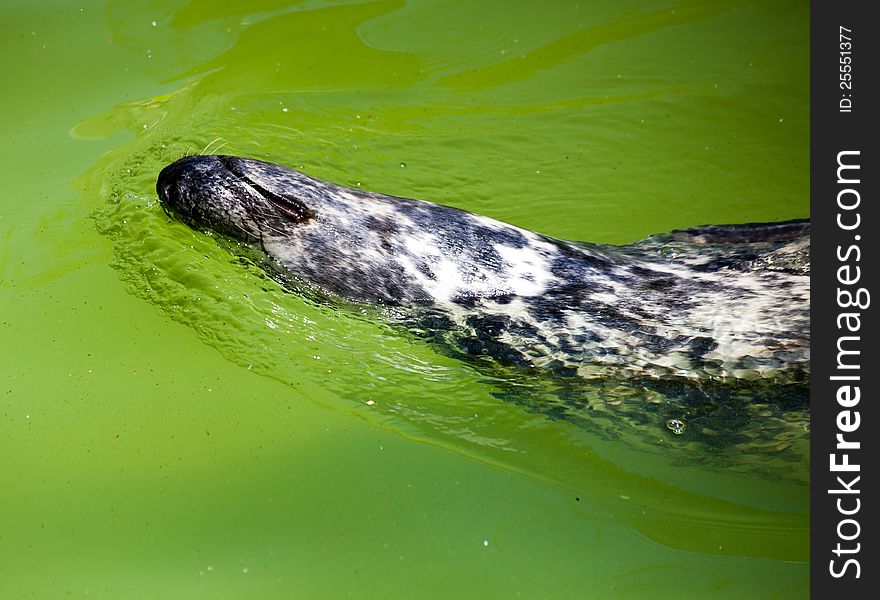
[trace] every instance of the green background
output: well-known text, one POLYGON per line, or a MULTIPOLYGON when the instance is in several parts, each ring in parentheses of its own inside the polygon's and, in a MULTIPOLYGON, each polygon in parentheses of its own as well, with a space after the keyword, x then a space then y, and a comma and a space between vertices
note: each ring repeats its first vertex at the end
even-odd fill
POLYGON ((648 442, 604 437, 497 400, 494 382, 395 330, 375 314, 320 305, 287 293, 206 237, 166 218, 152 190, 160 167, 185 154, 216 151, 274 160, 337 183, 453 205, 560 238, 617 243, 696 224, 790 219, 808 216, 808 2, 799 2, 286 2, 119 2, 2 3, 5 92, 0 100, 0 342, 0 598, 389 598, 805 597, 808 590, 808 460, 787 474, 769 456, 765 469, 709 466, 681 458, 703 450, 659 432, 648 442))

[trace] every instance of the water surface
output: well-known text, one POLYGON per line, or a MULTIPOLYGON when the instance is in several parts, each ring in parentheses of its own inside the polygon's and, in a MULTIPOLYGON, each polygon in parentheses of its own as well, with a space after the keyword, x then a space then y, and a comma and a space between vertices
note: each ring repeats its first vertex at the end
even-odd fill
POLYGON ((499 2, 229 2, 192 1, 3 4, 8 89, 0 104, 5 187, 0 200, 0 394, 0 597, 212 598, 372 597, 803 597, 808 587, 807 423, 794 417, 761 455, 740 456, 658 428, 617 428, 608 409, 589 428, 507 400, 504 376, 473 369, 395 328, 375 312, 292 295, 208 237, 167 218, 152 190, 160 167, 188 152, 223 152, 282 162, 336 183, 449 204, 564 239, 623 244, 676 226, 805 218, 808 210, 808 5, 801 2, 558 2, 529 6, 499 2))

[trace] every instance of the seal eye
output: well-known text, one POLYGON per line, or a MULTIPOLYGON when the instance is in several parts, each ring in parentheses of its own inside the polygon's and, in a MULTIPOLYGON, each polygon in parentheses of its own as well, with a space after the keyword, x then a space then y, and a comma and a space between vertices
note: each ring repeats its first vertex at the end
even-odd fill
POLYGON ((278 210, 283 215, 298 224, 308 221, 314 217, 314 212, 300 201, 282 196, 264 188, 248 177, 235 161, 234 157, 222 156, 216 156, 217 160, 235 177, 249 186, 278 210))
POLYGON ((247 178, 240 178, 284 215, 292 220, 296 223, 302 223, 309 220, 314 217, 314 213, 301 202, 278 195, 264 188, 247 178))

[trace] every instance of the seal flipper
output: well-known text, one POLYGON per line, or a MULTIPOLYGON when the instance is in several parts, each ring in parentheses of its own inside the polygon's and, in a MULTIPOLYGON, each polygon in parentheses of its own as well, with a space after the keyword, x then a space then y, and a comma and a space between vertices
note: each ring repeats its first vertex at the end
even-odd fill
POLYGON ((697 271, 716 271, 727 269, 746 272, 761 271, 780 271, 801 275, 810 275, 810 224, 809 220, 792 220, 772 223, 752 223, 732 225, 710 225, 672 231, 668 233, 652 235, 622 248, 626 253, 650 259, 659 259, 686 264, 697 271))
POLYGON ((689 242, 699 244, 726 243, 735 243, 782 242, 795 240, 809 235, 810 223, 809 219, 801 219, 770 223, 752 223, 729 225, 709 225, 673 231, 669 233, 675 241, 689 242))

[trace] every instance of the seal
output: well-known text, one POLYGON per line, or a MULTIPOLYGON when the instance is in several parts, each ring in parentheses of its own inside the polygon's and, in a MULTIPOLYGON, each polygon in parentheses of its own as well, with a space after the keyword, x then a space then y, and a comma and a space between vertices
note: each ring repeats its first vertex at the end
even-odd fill
POLYGON ((156 191, 165 210, 193 228, 215 231, 264 256, 266 268, 287 285, 350 301, 384 306, 389 315, 464 356, 580 380, 596 378, 741 382, 806 385, 809 369, 809 222, 803 221, 704 226, 652 236, 630 245, 614 246, 560 240, 451 207, 338 186, 284 166, 246 158, 214 155, 184 157, 161 170, 156 191))

